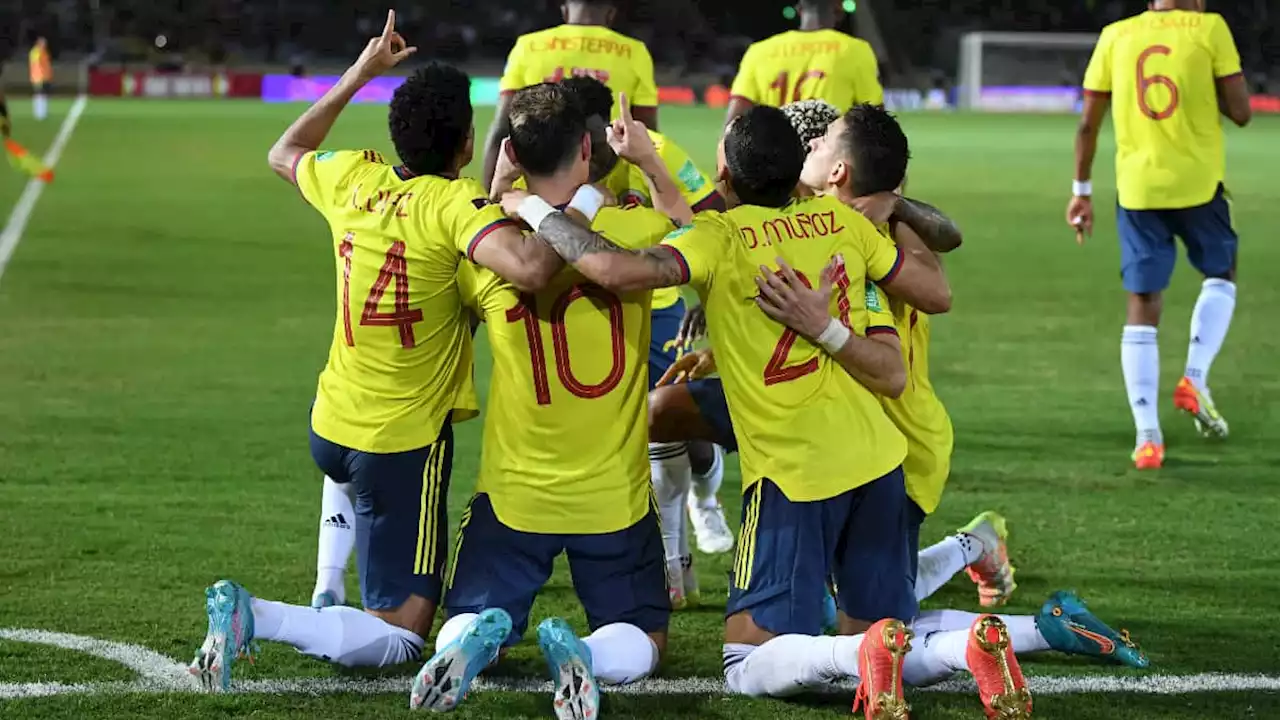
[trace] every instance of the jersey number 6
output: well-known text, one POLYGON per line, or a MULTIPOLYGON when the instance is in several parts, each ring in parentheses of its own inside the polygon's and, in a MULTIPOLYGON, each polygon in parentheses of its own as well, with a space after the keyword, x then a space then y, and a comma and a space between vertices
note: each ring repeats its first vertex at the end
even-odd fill
MULTIPOLYGON (((625 346, 623 334, 623 308, 618 297, 596 285, 584 284, 573 286, 558 296, 552 304, 550 321, 556 372, 563 387, 574 396, 590 399, 600 397, 615 389, 622 379, 625 367, 625 346), (579 298, 588 298, 604 306, 609 316, 612 363, 604 379, 596 384, 587 384, 577 379, 572 370, 565 322, 569 306, 579 298)), ((547 362, 537 310, 536 297, 523 292, 517 305, 507 310, 506 318, 509 323, 524 322, 531 355, 535 394, 538 405, 550 405, 551 399, 547 362)))
MULTIPOLYGON (((422 309, 409 309, 409 292, 404 242, 396 240, 386 252, 382 267, 366 298, 360 321, 360 326, 390 326, 398 328, 402 347, 411 348, 417 346, 412 325, 423 320, 422 309), (394 282, 394 311, 384 313, 379 307, 387 288, 394 282)), ((348 232, 339 246, 339 254, 344 260, 342 309, 346 346, 355 347, 350 310, 350 279, 354 249, 354 234, 348 232)))
POLYGON ((1152 45, 1144 50, 1138 57, 1136 64, 1137 100, 1141 112, 1147 117, 1153 120, 1162 120, 1167 119, 1173 115, 1179 103, 1179 90, 1174 80, 1168 76, 1156 74, 1147 75, 1146 64, 1153 55, 1160 55, 1167 56, 1172 54, 1172 49, 1164 45, 1152 45), (1163 110, 1157 110, 1148 103, 1147 98, 1149 89, 1157 84, 1166 88, 1169 94, 1169 103, 1163 110))

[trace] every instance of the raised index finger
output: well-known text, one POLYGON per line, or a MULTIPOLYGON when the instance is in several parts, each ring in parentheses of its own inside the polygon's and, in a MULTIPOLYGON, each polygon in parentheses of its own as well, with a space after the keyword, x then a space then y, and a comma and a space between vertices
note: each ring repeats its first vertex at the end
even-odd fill
POLYGON ((625 92, 620 92, 619 97, 620 119, 629 125, 633 121, 630 104, 627 96, 625 92))
POLYGON ((390 39, 394 32, 395 22, 395 13, 393 9, 389 10, 385 26, 381 37, 385 40, 390 40, 390 39))

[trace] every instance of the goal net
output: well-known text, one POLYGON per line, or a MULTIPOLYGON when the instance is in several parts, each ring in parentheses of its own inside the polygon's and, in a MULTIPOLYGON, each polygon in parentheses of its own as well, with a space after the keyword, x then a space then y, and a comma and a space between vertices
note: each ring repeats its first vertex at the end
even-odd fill
POLYGON ((983 111, 1025 111, 1060 112, 1075 110, 1080 102, 1083 75, 1098 38, 1097 34, 1008 32, 972 32, 961 37, 957 101, 959 108, 983 111))

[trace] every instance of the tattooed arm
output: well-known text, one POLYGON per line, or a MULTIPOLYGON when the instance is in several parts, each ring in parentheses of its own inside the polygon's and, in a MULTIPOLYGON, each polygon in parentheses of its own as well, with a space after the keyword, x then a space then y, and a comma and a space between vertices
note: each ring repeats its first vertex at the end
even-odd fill
POLYGON ((678 254, 670 248, 657 246, 638 251, 627 250, 616 245, 597 233, 576 223, 563 213, 557 212, 546 217, 539 226, 538 235, 546 242, 568 263, 593 282, 613 292, 621 292, 677 286, 687 281, 687 271, 678 254))
POLYGON ((893 209, 893 219, 909 226, 925 243, 930 250, 940 253, 945 253, 955 250, 961 245, 963 238, 960 228, 952 219, 930 204, 901 196, 893 209))

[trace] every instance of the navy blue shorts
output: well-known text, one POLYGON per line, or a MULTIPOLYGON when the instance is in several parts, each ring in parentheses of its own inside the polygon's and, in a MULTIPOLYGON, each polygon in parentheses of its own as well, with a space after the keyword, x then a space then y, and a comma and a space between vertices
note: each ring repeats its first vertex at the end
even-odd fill
POLYGON ((736 452, 738 447, 722 381, 719 377, 713 377, 687 382, 687 387, 702 416, 715 435, 715 442, 728 452, 736 452))
POLYGON ((1185 245, 1189 262, 1206 278, 1226 278, 1236 265, 1238 238, 1232 224, 1230 206, 1224 187, 1220 184, 1212 200, 1203 205, 1191 208, 1163 210, 1129 210, 1117 207, 1117 221, 1121 252, 1122 277, 1125 290, 1134 293, 1148 293, 1161 291, 1168 287, 1173 272, 1177 255, 1174 237, 1179 237, 1185 245))
POLYGON ((677 345, 675 339, 679 332, 686 308, 686 302, 682 299, 668 308, 654 309, 651 316, 651 342, 648 362, 649 366, 649 390, 653 389, 660 378, 676 361, 690 349, 690 344, 677 345))
POLYGON ((477 493, 461 519, 445 600, 447 614, 476 613, 489 608, 503 608, 514 621, 507 645, 517 644, 526 630, 533 601, 552 574, 555 559, 563 551, 567 556, 573 584, 592 630, 613 623, 629 623, 648 633, 666 631, 671 610, 665 571, 665 556, 657 513, 652 511, 630 528, 607 534, 546 534, 523 532, 504 526, 494 512, 489 496, 477 493))
POLYGON ((750 488, 744 499, 740 537, 734 563, 726 616, 747 610, 757 626, 776 634, 822 635, 824 608, 828 577, 835 582, 837 607, 852 619, 871 621, 892 617, 909 623, 918 613, 913 565, 919 548, 910 546, 912 517, 901 468, 880 478, 828 500, 791 502, 772 481, 763 479, 750 488))
POLYGON ((444 565, 448 551, 447 497, 453 458, 452 425, 447 418, 438 440, 425 448, 398 453, 380 454, 353 451, 310 432, 311 455, 320 469, 337 483, 354 482, 356 547, 363 607, 374 610, 390 610, 399 607, 413 594, 438 603, 441 597, 444 565))

